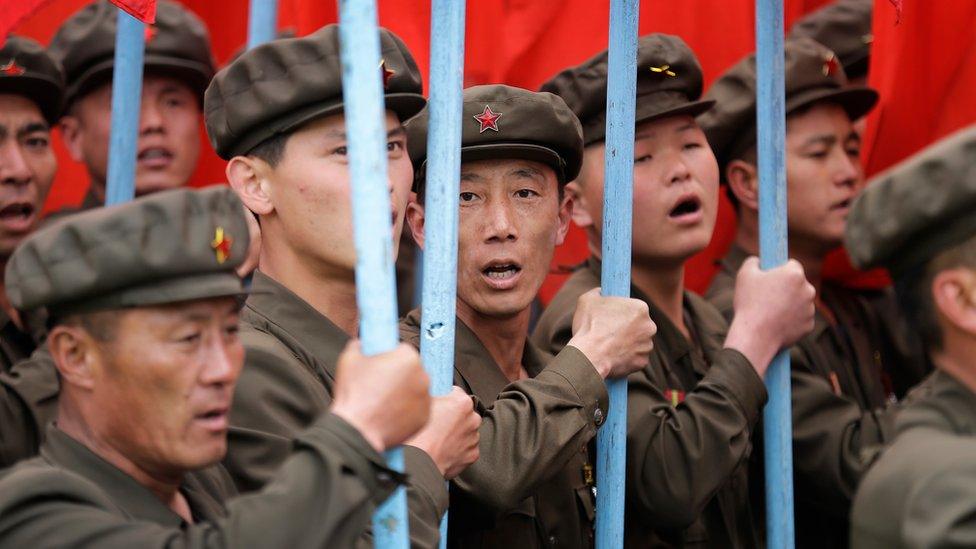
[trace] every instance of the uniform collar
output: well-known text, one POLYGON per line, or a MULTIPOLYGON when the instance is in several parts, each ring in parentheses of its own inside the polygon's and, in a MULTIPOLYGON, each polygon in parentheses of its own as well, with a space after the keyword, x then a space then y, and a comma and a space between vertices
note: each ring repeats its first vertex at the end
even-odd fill
POLYGON ((251 292, 244 307, 291 336, 329 369, 333 376, 339 355, 351 337, 330 320, 315 309, 311 305, 280 283, 259 271, 255 271, 252 281, 251 292))
MULTIPOLYGON (((148 489, 124 472, 100 457, 82 444, 58 429, 53 424, 48 426, 45 441, 40 450, 41 457, 50 464, 69 470, 90 481, 105 493, 121 512, 134 519, 143 520, 170 527, 181 527, 185 525, 183 519, 171 510, 148 489)), ((206 493, 192 475, 188 475, 180 489, 186 498, 196 521, 208 521, 218 519, 223 513, 223 505, 206 493)))
POLYGON ((924 426, 941 425, 953 433, 961 435, 976 436, 976 394, 965 385, 946 372, 936 369, 925 382, 909 395, 907 404, 898 419, 898 431, 901 432, 915 426, 924 426))

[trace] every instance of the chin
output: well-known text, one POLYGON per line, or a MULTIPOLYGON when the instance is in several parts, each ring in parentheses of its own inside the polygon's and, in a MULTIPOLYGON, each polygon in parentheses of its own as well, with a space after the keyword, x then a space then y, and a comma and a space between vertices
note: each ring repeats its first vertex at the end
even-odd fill
POLYGON ((136 196, 142 196, 158 192, 182 187, 187 182, 176 180, 176 178, 151 176, 136 180, 136 196))

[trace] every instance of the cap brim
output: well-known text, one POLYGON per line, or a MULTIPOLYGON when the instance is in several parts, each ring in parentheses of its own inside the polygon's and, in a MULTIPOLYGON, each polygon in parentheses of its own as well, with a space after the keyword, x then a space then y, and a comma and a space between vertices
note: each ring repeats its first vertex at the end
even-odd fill
POLYGON ((635 124, 657 120, 668 117, 682 115, 688 115, 696 117, 706 112, 714 106, 716 100, 708 99, 695 101, 681 104, 662 110, 661 111, 653 101, 647 101, 643 103, 639 100, 637 105, 635 117, 635 124))
POLYGON ((0 94, 13 94, 22 96, 34 101, 49 124, 54 124, 61 116, 63 104, 63 94, 62 89, 57 83, 47 79, 35 77, 20 76, 20 77, 0 79, 0 94))
MULTIPOLYGON (((203 95, 214 73, 213 68, 201 63, 181 58, 152 54, 146 54, 144 58, 144 72, 155 72, 169 74, 189 85, 202 101, 203 95)), ((109 58, 88 68, 68 86, 66 95, 69 103, 99 85, 110 80, 112 76, 114 65, 114 58, 109 58)))
POLYGON ((859 119, 871 111, 877 103, 879 98, 878 92, 870 88, 864 87, 845 87, 847 88, 817 89, 799 93, 795 95, 786 102, 786 112, 787 116, 798 109, 820 102, 827 102, 836 103, 844 109, 852 121, 859 119))

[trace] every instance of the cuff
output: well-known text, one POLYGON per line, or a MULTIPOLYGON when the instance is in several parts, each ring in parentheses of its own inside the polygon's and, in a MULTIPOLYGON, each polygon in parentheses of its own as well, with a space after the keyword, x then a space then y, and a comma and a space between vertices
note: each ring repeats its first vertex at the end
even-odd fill
POLYGON ((728 389, 732 397, 739 405, 744 415, 751 424, 755 424, 768 397, 764 381, 757 373, 749 360, 737 350, 725 348, 718 353, 704 380, 719 385, 728 389))
POLYGON ((584 408, 582 412, 586 420, 597 429, 605 422, 608 410, 609 398, 605 383, 587 357, 579 350, 572 346, 566 346, 550 363, 538 377, 550 375, 556 375, 566 380, 575 391, 584 408))
POLYGON ((412 446, 407 445, 403 446, 405 470, 409 477, 409 488, 423 498, 423 502, 429 504, 438 523, 447 510, 449 503, 449 498, 447 482, 431 457, 421 449, 412 446))

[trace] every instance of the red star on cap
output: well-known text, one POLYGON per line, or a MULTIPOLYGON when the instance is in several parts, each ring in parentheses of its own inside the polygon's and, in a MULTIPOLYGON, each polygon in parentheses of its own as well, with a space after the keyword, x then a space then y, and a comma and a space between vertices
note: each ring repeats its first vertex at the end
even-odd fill
POLYGON ((486 105, 483 111, 480 115, 474 115, 473 118, 481 124, 479 134, 489 129, 498 132, 499 130, 497 123, 497 120, 501 117, 503 113, 494 113, 490 108, 490 106, 486 105))
POLYGON ((388 68, 385 63, 385 59, 381 59, 380 66, 382 73, 383 85, 384 89, 388 87, 390 79, 397 73, 393 70, 388 68))
POLYGON ((215 235, 211 245, 212 249, 214 249, 218 263, 222 264, 230 257, 233 240, 227 233, 226 235, 223 227, 217 227, 215 230, 215 235))
POLYGON ((147 44, 151 42, 156 36, 157 32, 156 28, 152 25, 146 24, 144 32, 144 42, 147 44))
POLYGON ((831 54, 825 59, 823 66, 823 72, 824 76, 830 76, 834 75, 837 71, 839 67, 839 63, 835 55, 831 54))
POLYGON ((0 66, 0 72, 5 76, 19 76, 24 74, 25 70, 24 68, 16 64, 15 60, 11 59, 7 64, 0 66))

